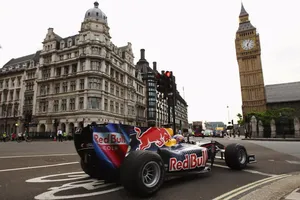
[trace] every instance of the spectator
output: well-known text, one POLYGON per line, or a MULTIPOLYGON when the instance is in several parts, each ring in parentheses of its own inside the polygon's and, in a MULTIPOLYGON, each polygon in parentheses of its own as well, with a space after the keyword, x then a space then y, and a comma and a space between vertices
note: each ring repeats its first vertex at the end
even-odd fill
POLYGON ((60 142, 64 141, 62 139, 62 134, 63 134, 61 129, 58 129, 57 134, 59 143, 60 142))

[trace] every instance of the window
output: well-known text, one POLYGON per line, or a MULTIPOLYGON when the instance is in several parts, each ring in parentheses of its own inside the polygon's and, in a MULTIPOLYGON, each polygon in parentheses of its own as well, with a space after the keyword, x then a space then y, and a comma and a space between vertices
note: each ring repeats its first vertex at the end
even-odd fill
POLYGON ((39 111, 42 112, 47 112, 48 110, 48 101, 40 101, 39 106, 39 111))
POLYGON ((70 39, 68 42, 68 46, 71 47, 72 45, 72 41, 70 39))
POLYGON ((91 64, 91 70, 98 71, 102 70, 101 69, 100 64, 100 62, 92 61, 91 64))
POLYGON ((80 71, 84 71, 85 69, 85 61, 81 61, 80 64, 80 71))
POLYGON ((120 114, 124 114, 124 104, 120 104, 120 114))
POLYGON ((120 87, 116 86, 116 96, 120 97, 118 96, 120 96, 119 92, 119 88, 120 87))
POLYGON ((115 105, 116 113, 119 113, 119 103, 117 102, 115 102, 115 105))
POLYGON ((59 57, 61 62, 64 58, 64 57, 65 56, 61 55, 59 57))
POLYGON ((65 66, 64 69, 64 73, 66 76, 69 72, 69 66, 65 66))
POLYGON ((80 79, 80 90, 84 90, 84 79, 80 79))
POLYGON ((10 91, 10 100, 13 100, 13 91, 10 91))
POLYGON ((61 108, 62 111, 66 111, 67 104, 67 100, 66 99, 62 99, 61 108))
POLYGON ((69 107, 70 111, 74 111, 75 109, 75 98, 71 98, 70 100, 69 107))
POLYGON ((55 100, 54 103, 54 112, 58 112, 59 110, 59 100, 55 100))
POLYGON ((50 73, 51 73, 50 69, 46 69, 42 70, 42 78, 45 79, 50 78, 50 73))
POLYGON ((16 95, 15 99, 18 100, 19 100, 20 93, 19 89, 17 92, 16 90, 16 95))
POLYGON ((108 92, 108 83, 109 82, 105 81, 105 91, 108 92))
POLYGON ((76 81, 71 81, 70 87, 71 85, 71 91, 75 91, 76 89, 76 81))
POLYGON ((17 82, 17 86, 20 87, 21 85, 21 77, 18 77, 17 82))
POLYGON ((60 83, 56 83, 55 86, 55 92, 56 94, 60 93, 60 83))
POLYGON ((77 71, 77 66, 78 65, 74 64, 72 66, 72 73, 76 73, 77 71))
POLYGON ((121 88, 121 97, 124 97, 124 88, 121 88))
POLYGON ((42 85, 40 87, 40 95, 44 95, 45 93, 45 87, 46 86, 42 85))
POLYGON ((100 109, 101 99, 97 97, 89 97, 88 100, 88 108, 91 109, 100 109))
POLYGON ((110 112, 114 112, 114 102, 112 101, 110 101, 110 112))
POLYGON ((114 94, 114 85, 112 83, 110 86, 110 92, 113 96, 114 94))
POLYGON ((57 67, 59 68, 56 68, 56 76, 59 76, 57 77, 61 76, 61 67, 57 67))
POLYGON ((108 99, 105 99, 104 102, 104 110, 107 111, 108 111, 108 99))
POLYGON ((67 82, 63 82, 63 92, 67 92, 67 86, 68 88, 67 82))
POLYGON ((80 110, 84 109, 84 97, 80 97, 79 100, 79 109, 82 109, 80 110))

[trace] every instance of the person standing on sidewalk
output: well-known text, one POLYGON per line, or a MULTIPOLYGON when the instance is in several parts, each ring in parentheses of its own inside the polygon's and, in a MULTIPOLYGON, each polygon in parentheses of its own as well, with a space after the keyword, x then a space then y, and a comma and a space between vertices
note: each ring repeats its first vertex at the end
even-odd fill
POLYGON ((58 138, 59 140, 57 141, 62 142, 62 130, 60 128, 57 133, 58 138))

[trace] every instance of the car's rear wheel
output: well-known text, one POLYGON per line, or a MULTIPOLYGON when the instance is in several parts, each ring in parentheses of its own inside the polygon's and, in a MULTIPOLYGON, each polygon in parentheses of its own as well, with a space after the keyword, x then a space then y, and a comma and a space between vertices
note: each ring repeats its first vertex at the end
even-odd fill
POLYGON ((225 154, 225 161, 228 167, 235 170, 240 170, 244 169, 247 165, 247 158, 248 156, 245 147, 240 144, 231 144, 227 146, 226 145, 225 154))
POLYGON ((144 197, 151 195, 157 192, 160 188, 164 181, 165 175, 165 171, 162 158, 158 154, 154 152, 148 151, 133 151, 126 157, 121 167, 120 175, 120 179, 122 184, 126 190, 133 194, 144 197))

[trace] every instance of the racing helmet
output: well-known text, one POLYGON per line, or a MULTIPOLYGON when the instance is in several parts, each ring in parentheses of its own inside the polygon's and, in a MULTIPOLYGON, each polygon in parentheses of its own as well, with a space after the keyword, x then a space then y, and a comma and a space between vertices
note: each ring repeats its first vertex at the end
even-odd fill
POLYGON ((178 143, 184 143, 185 141, 185 140, 184 136, 180 135, 176 135, 172 137, 177 140, 175 141, 178 143))

